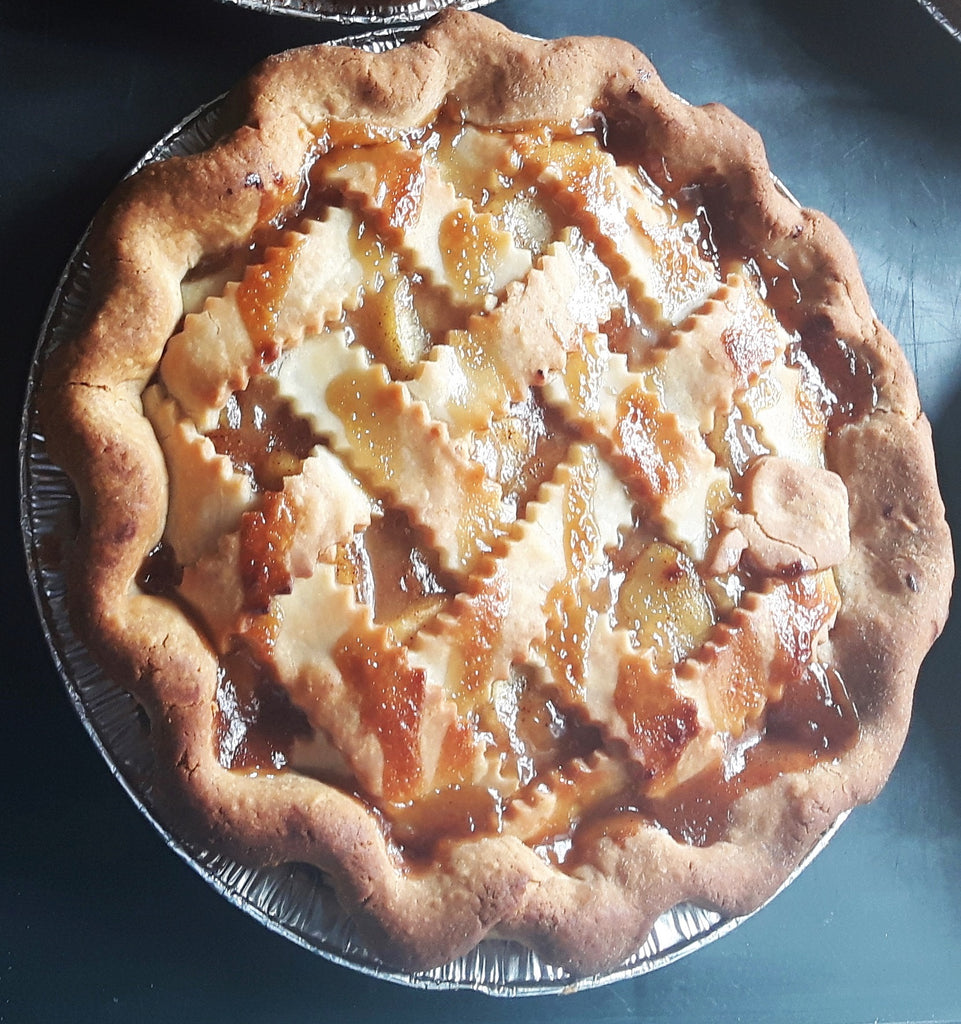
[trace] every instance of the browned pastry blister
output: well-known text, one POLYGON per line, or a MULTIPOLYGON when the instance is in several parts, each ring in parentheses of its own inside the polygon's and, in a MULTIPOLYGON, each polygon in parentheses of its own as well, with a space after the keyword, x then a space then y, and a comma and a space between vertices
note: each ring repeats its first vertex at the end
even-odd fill
POLYGON ((906 358, 872 311, 849 244, 823 215, 799 208, 773 180, 757 135, 721 106, 691 107, 670 93, 636 49, 611 39, 531 40, 475 14, 445 13, 404 46, 382 54, 321 45, 270 58, 227 99, 235 128, 197 155, 154 163, 117 189, 90 236, 93 294, 85 328, 50 357, 38 394, 49 450, 77 484, 82 522, 70 562, 70 606, 81 635, 108 674, 137 698, 150 718, 158 817, 186 841, 258 865, 303 861, 323 870, 374 952, 390 965, 421 968, 455 959, 489 936, 515 940, 576 973, 608 971, 638 949, 657 917, 683 900, 738 915, 768 900, 841 812, 876 795, 902 747, 919 664, 944 623, 953 567, 929 433, 906 358))

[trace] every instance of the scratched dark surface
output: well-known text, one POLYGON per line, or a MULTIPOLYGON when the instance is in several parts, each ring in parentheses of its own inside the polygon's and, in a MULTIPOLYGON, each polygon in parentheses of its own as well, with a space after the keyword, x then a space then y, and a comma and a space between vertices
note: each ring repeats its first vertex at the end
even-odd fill
MULTIPOLYGON (((335 966, 273 934, 223 900, 172 853, 115 782, 74 715, 46 649, 25 582, 16 497, 16 440, 26 372, 47 303, 76 240, 117 179, 157 138, 271 52, 336 34, 323 26, 199 0, 99 5, 81 0, 0 2, 0 261, 8 371, 4 375, 3 622, 5 647, 0 724, 0 1021, 248 1021, 507 1021, 738 1021, 777 1022, 961 1021, 961 623, 952 623, 923 668, 910 737, 889 785, 873 805, 856 811, 817 860, 771 905, 722 939, 651 975, 580 994, 512 1002, 468 993, 417 992, 335 966)), ((722 100, 763 133, 774 169, 804 205, 819 207, 838 221, 856 246, 876 308, 909 353, 935 433, 944 492, 955 533, 961 523, 961 44, 913 0, 525 0, 500 0, 485 12, 530 35, 613 34, 629 39, 651 55, 668 84, 692 102, 722 100)))

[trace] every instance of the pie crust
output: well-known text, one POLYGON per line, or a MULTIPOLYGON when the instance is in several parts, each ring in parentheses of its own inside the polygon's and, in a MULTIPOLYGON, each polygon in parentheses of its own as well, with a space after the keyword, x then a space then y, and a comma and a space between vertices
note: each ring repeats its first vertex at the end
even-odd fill
POLYGON ((250 863, 309 862, 326 874, 373 949, 391 965, 420 969, 464 954, 489 935, 518 941, 577 974, 609 970, 638 948, 659 914, 684 900, 739 915, 769 899, 840 813, 877 795, 904 740, 918 666, 943 625, 953 569, 930 436, 906 358, 873 313, 848 242, 825 216, 799 207, 771 176, 759 137, 722 106, 691 107, 670 93, 636 49, 611 39, 530 40, 476 14, 446 12, 411 42, 384 54, 321 45, 270 58, 227 99, 235 127, 201 154, 150 165, 117 189, 91 233, 92 312, 81 334, 52 354, 37 395, 50 453, 73 478, 83 514, 69 564, 71 616, 94 656, 142 705, 150 724, 161 818, 193 841, 250 863))

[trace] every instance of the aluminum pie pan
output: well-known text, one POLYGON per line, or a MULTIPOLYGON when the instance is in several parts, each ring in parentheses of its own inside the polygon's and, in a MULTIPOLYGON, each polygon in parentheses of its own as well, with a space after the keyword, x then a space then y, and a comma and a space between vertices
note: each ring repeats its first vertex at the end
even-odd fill
MULTIPOLYGON (((88 228, 74 251, 56 287, 41 328, 27 384, 20 439, 21 526, 29 578, 46 641, 74 709, 115 778, 175 853, 228 901, 271 930, 330 961, 378 979, 426 990, 472 990, 503 997, 573 993, 644 975, 679 960, 726 934, 768 904, 777 894, 748 915, 731 916, 691 903, 681 903, 658 917, 645 943, 620 965, 607 972, 582 978, 549 963, 519 944, 489 937, 468 954, 430 971, 402 972, 384 965, 366 945, 319 870, 300 863, 254 869, 200 845, 164 822, 151 783, 155 760, 142 712, 135 699, 102 671, 72 628, 67 603, 63 552, 68 548, 79 516, 79 502, 68 476, 50 460, 36 408, 36 394, 48 355, 78 331, 89 309, 90 267, 87 256, 88 228)), ((128 176, 154 161, 201 151, 224 133, 223 96, 196 110, 154 144, 128 172, 128 176)), ((401 44, 415 28, 379 30, 332 41, 379 52, 401 44)), ((849 813, 844 811, 822 835, 777 892, 786 888, 825 847, 849 813)))
POLYGON ((448 8, 471 10, 489 5, 495 0, 409 0, 405 2, 384 2, 351 3, 346 0, 220 0, 232 5, 264 13, 277 14, 343 23, 378 24, 389 25, 424 21, 448 8))
POLYGON ((919 0, 922 7, 947 31, 956 39, 961 41, 961 0, 919 0))

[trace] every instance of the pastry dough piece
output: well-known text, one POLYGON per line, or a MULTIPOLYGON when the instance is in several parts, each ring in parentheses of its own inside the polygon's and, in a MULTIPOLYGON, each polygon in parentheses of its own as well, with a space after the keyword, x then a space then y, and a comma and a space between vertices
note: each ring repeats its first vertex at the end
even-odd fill
POLYGON ((204 622, 221 652, 229 649, 234 637, 247 631, 256 615, 267 613, 273 597, 290 589, 295 578, 312 576, 320 553, 349 539, 355 531, 370 523, 371 501, 329 453, 320 447, 304 463, 300 474, 286 478, 283 492, 266 492, 257 507, 243 513, 238 530, 222 534, 217 549, 185 567, 179 592, 204 622))
POLYGON ((819 467, 813 467, 778 456, 764 456, 753 463, 743 481, 744 512, 730 510, 721 517, 725 526, 739 532, 744 540, 746 558, 755 570, 770 575, 788 576, 830 568, 841 563, 850 551, 847 489, 837 474, 819 467))
POLYGON ((579 252, 560 242, 550 247, 522 284, 511 285, 503 302, 492 312, 470 318, 467 331, 454 331, 448 336, 446 345, 434 347, 429 359, 423 362, 409 386, 410 393, 424 402, 434 417, 449 424, 456 436, 486 427, 491 418, 504 415, 511 404, 524 400, 531 386, 540 384, 565 366, 569 353, 582 349, 585 332, 596 329, 609 312, 578 301, 584 261, 579 252))
POLYGON ((512 666, 526 664, 532 651, 546 637, 547 617, 581 577, 596 566, 605 546, 617 544, 619 528, 630 521, 630 504, 617 481, 590 447, 576 445, 534 502, 528 506, 524 520, 518 520, 507 543, 496 551, 487 572, 474 578, 469 588, 412 642, 412 658, 453 695, 465 712, 492 699, 492 684, 507 678, 512 666))
POLYGON ((341 189, 348 199, 358 204, 380 235, 400 247, 407 272, 422 274, 433 284, 445 290, 454 304, 477 309, 491 309, 509 283, 523 279, 532 264, 529 251, 517 247, 511 234, 501 228, 490 214, 476 212, 469 200, 459 197, 434 162, 422 152, 393 143, 379 148, 376 159, 367 159, 363 150, 351 150, 343 160, 331 159, 324 181, 341 189))
POLYGON ((541 137, 519 140, 518 148, 528 168, 536 169, 537 180, 576 221, 580 229, 602 252, 617 278, 654 328, 660 329, 680 322, 718 286, 714 266, 702 258, 698 249, 699 231, 695 221, 676 223, 670 210, 649 183, 628 168, 616 164, 611 154, 603 151, 592 137, 585 143, 567 138, 541 137))
POLYGON ((655 385, 663 397, 665 407, 690 422, 696 423, 699 431, 706 436, 713 432, 718 413, 726 414, 735 396, 756 383, 762 373, 787 350, 790 338, 761 299, 755 287, 743 273, 731 273, 709 300, 669 335, 663 345, 651 351, 655 385))
POLYGON ((359 301, 365 278, 364 264, 355 254, 356 227, 348 212, 332 208, 323 222, 309 222, 304 233, 288 235, 285 245, 269 250, 264 261, 248 270, 242 281, 228 283, 222 296, 208 299, 202 312, 186 316, 183 329, 169 340, 160 368, 165 387, 203 431, 211 429, 231 392, 244 388, 251 374, 277 358, 283 350, 299 343, 306 332, 315 332, 359 301))
POLYGON ((160 389, 155 386, 147 389, 143 397, 144 412, 153 425, 164 452, 169 478, 169 504, 164 536, 180 565, 191 566, 203 555, 215 549, 220 537, 237 529, 241 517, 254 500, 248 475, 236 470, 228 457, 217 455, 212 442, 198 431, 194 423, 180 415, 177 403, 161 394, 160 389))
POLYGON ((716 467, 715 457, 696 428, 665 410, 649 376, 628 371, 626 357, 610 351, 603 335, 587 336, 582 353, 568 360, 564 373, 553 379, 544 390, 549 402, 563 408, 568 419, 605 445, 606 453, 626 478, 648 516, 656 518, 671 541, 688 549, 699 560, 706 551, 710 492, 717 486, 724 487, 726 475, 716 467))
POLYGON ((500 527, 501 491, 476 464, 472 464, 450 444, 446 425, 431 419, 426 406, 413 400, 405 383, 392 381, 381 364, 371 364, 359 349, 346 347, 343 332, 329 332, 311 340, 284 360, 278 375, 280 391, 349 464, 376 496, 389 496, 429 533, 442 553, 445 565, 452 573, 469 573, 500 527))

